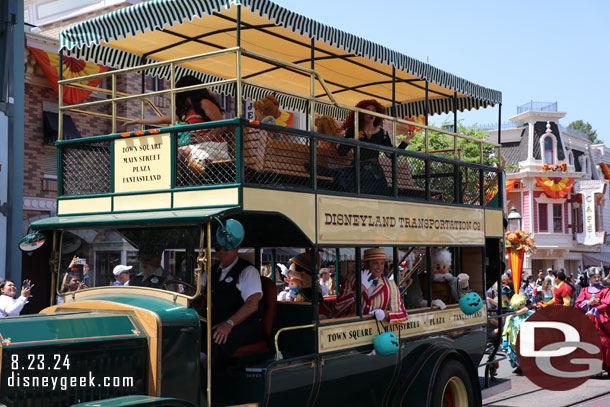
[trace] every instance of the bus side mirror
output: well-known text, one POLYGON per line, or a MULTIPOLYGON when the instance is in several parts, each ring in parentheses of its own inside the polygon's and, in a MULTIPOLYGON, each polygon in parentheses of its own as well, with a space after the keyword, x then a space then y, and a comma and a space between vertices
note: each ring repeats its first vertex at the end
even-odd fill
POLYGON ((39 232, 34 232, 23 237, 19 242, 18 246, 20 250, 29 254, 34 251, 40 248, 44 245, 46 241, 46 237, 43 233, 39 232))

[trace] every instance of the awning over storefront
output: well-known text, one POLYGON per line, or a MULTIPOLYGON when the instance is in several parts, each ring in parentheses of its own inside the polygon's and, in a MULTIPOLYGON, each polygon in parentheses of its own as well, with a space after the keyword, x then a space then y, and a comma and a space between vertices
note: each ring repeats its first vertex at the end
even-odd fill
POLYGON ((598 266, 602 265, 605 267, 610 267, 610 253, 583 253, 583 264, 586 266, 598 266))
MULTIPOLYGON (((43 131, 45 144, 50 145, 54 145, 58 137, 58 113, 50 112, 43 112, 43 131)), ((65 114, 63 116, 63 140, 69 140, 83 138, 69 115, 65 114)))
POLYGON ((31 224, 32 229, 37 230, 49 230, 93 227, 97 228, 143 226, 188 225, 199 224, 204 223, 216 216, 220 217, 229 216, 240 210, 236 207, 222 207, 220 208, 177 210, 125 213, 73 216, 51 217, 40 220, 31 224))

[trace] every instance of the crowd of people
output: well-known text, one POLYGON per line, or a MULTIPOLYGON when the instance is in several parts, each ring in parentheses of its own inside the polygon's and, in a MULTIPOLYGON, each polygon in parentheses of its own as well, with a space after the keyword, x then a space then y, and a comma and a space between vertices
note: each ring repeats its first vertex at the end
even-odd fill
POLYGON ((498 326, 497 320, 491 318, 489 333, 490 337, 500 334, 502 338, 502 346, 506 353, 515 373, 521 373, 516 353, 516 340, 521 324, 537 310, 549 306, 560 306, 573 307, 583 312, 593 323, 600 337, 603 356, 603 369, 610 374, 610 273, 606 275, 603 268, 591 266, 582 271, 580 269, 576 278, 563 269, 555 270, 548 268, 545 273, 540 268, 535 277, 531 275, 526 277, 516 293, 514 292, 510 269, 501 277, 501 286, 499 294, 496 281, 487 292, 487 299, 488 307, 491 312, 497 311, 501 301, 504 312, 514 311, 514 314, 507 317, 503 327, 498 326))

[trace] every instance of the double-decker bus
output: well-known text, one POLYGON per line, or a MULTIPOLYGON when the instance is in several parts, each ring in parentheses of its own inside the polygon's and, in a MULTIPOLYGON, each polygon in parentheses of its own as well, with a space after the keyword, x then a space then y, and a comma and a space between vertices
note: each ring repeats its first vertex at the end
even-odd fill
POLYGON ((487 340, 487 310, 465 313, 453 291, 459 287, 483 296, 488 285, 499 279, 502 260, 504 181, 501 165, 487 162, 489 152, 500 158, 499 145, 426 125, 430 115, 454 112, 454 130, 459 112, 501 104, 501 94, 379 45, 293 13, 269 1, 156 0, 121 9, 74 25, 60 33, 60 59, 83 59, 112 67, 108 72, 59 80, 59 115, 57 216, 37 221, 22 247, 28 250, 44 246, 49 257, 52 292, 49 306, 39 313, 0 321, 2 402, 8 405, 344 405, 480 406, 481 394, 477 371, 487 340), (210 284, 202 284, 212 269, 216 231, 229 219, 239 220, 245 231, 240 253, 261 270, 263 341, 240 348, 222 369, 214 369, 202 356, 212 339, 210 284), (409 318, 399 324, 380 322, 361 310, 363 255, 370 248, 382 248, 386 259, 385 275, 397 284, 409 318), (382 121, 392 145, 382 145, 317 132, 316 119, 326 115, 341 124, 352 112, 357 135, 365 114, 382 121), (313 269, 303 284, 313 288, 310 297, 295 301, 276 298, 283 288, 275 265, 282 256, 288 258, 308 253, 313 269), (182 93, 207 88, 221 101, 224 119, 182 124, 175 112, 182 93), (158 287, 113 286, 113 268, 119 264, 131 266, 132 280, 152 261, 162 272, 158 287), (104 131, 79 139, 61 139, 63 113, 86 115, 104 131), (285 125, 269 124, 251 118, 251 102, 271 94, 279 101, 285 125), (387 330, 397 336, 396 352, 385 356, 373 351, 375 338, 387 330), (169 125, 122 129, 124 122, 170 114, 169 125), (97 99, 66 105, 63 96, 69 89, 92 91, 97 99), (74 257, 88 259, 88 272, 71 263, 87 286, 70 286, 73 271, 65 269, 74 257), (63 387, 41 386, 57 377, 94 377, 94 381, 63 387), (355 306, 351 312, 340 312, 338 304, 352 283, 355 306), (462 142, 479 147, 478 163, 462 159, 462 142), (388 110, 384 113, 355 106, 362 100, 375 100, 388 110), (322 268, 330 271, 332 284, 322 293, 318 274, 322 268), (432 150, 430 135, 446 140, 452 148, 432 150), (439 282, 434 276, 441 263, 452 280, 439 282), (201 83, 178 87, 181 77, 197 77, 201 83), (421 152, 409 147, 418 136, 424 143, 421 152), (458 284, 457 275, 468 275, 468 288, 458 284), (147 91, 149 81, 166 85, 147 91), (103 78, 99 88, 83 84, 103 78), (206 147, 204 158, 194 156, 206 147), (444 261, 434 257, 442 249, 444 261))

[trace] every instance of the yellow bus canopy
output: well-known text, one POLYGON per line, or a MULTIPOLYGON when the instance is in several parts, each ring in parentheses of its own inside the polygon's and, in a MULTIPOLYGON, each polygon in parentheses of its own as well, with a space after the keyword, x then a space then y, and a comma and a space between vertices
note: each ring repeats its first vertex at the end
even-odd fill
MULTIPOLYGON (((426 83, 429 91, 429 114, 446 113, 456 109, 460 111, 501 103, 501 92, 478 85, 388 48, 297 14, 267 0, 154 0, 123 8, 68 28, 60 33, 60 48, 70 56, 89 60, 116 68, 123 68, 201 54, 237 46, 238 18, 241 22, 239 33, 240 46, 248 50, 317 70, 323 77, 338 103, 353 106, 360 100, 374 98, 386 106, 397 105, 396 117, 415 117, 424 114, 426 83), (391 96, 395 77, 395 98, 391 96)), ((242 56, 242 78, 255 82, 302 95, 310 95, 310 79, 309 74, 292 69, 280 69, 271 63, 247 56, 242 56)), ((179 77, 187 73, 194 74, 206 82, 236 77, 235 55, 227 54, 210 59, 201 59, 181 64, 176 72, 179 77)), ((306 104, 304 100, 285 95, 280 101, 285 107, 306 110, 306 104)), ((255 100, 261 96, 261 89, 254 86, 244 85, 244 96, 255 100)), ((147 75, 169 78, 170 68, 166 66, 145 71, 147 75)), ((234 84, 218 86, 215 90, 227 94, 234 94, 234 84)), ((322 86, 316 82, 315 92, 318 97, 326 98, 322 86)))

